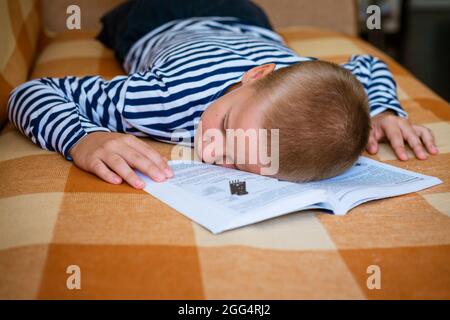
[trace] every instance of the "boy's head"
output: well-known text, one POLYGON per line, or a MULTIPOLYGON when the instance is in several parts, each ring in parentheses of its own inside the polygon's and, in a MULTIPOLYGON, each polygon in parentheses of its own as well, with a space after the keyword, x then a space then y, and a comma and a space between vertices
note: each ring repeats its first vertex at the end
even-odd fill
POLYGON ((249 70, 242 79, 240 85, 210 105, 201 118, 202 147, 199 155, 206 162, 222 164, 226 166, 261 174, 261 168, 269 165, 261 159, 261 138, 258 134, 259 129, 267 129, 267 147, 271 159, 278 159, 276 177, 288 180, 305 181, 321 179, 337 175, 352 165, 367 144, 370 126, 366 95, 361 84, 349 71, 335 64, 321 61, 310 61, 296 64, 274 71, 275 65, 271 64, 262 65, 249 70), (255 135, 247 134, 244 138, 244 145, 236 141, 238 135, 229 134, 238 129, 248 132, 255 131, 255 135), (217 139, 217 135, 207 135, 210 131, 223 133, 223 139, 217 139), (271 132, 278 135, 279 143, 271 139, 271 132), (278 133, 270 130, 278 128, 278 133), (244 156, 239 158, 240 152, 244 156))

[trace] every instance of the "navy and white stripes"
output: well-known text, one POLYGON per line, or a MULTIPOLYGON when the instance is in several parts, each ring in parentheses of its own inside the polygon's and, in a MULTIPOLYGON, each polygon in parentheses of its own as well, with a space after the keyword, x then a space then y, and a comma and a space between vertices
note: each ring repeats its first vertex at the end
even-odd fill
POLYGON ((386 64, 377 58, 367 55, 355 55, 350 58, 350 60, 342 66, 351 71, 354 76, 362 83, 367 94, 369 103, 370 113, 372 117, 388 109, 395 111, 400 116, 406 117, 407 115, 399 103, 397 96, 397 87, 392 75, 386 64))
MULTIPOLYGON (((107 81, 98 76, 85 77, 45 78, 30 81, 16 88, 12 93, 8 104, 10 121, 35 143, 46 149, 60 152, 69 159, 68 152, 73 145, 87 134, 97 131, 111 131, 128 133, 138 136, 149 136, 159 140, 171 142, 172 132, 183 130, 179 137, 193 139, 195 125, 206 108, 223 94, 228 87, 240 81, 245 72, 253 67, 267 63, 275 63, 276 69, 313 58, 298 56, 284 44, 280 36, 267 29, 243 24, 236 18, 210 17, 179 20, 166 23, 147 34, 132 47, 124 63, 128 76, 119 76, 107 81)), ((396 96, 396 86, 391 74, 383 62, 370 56, 355 56, 343 66, 350 70, 363 84, 368 94, 372 116, 389 108, 405 116, 396 96)))

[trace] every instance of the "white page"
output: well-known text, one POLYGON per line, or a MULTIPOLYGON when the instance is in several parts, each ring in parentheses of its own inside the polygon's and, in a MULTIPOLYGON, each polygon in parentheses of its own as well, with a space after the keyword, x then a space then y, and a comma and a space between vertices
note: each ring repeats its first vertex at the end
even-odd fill
POLYGON ((145 191, 151 194, 181 213, 215 233, 253 223, 295 211, 317 208, 331 210, 336 214, 342 215, 355 206, 367 201, 399 195, 418 191, 442 183, 439 179, 387 165, 361 156, 353 167, 337 177, 320 181, 307 183, 293 183, 231 169, 205 164, 200 162, 180 161, 169 161, 176 176, 163 183, 157 183, 139 173, 146 184, 145 191), (229 188, 229 180, 246 181, 248 194, 243 196, 231 195, 229 188))
POLYGON ((169 163, 174 172, 174 177, 163 183, 157 183, 139 173, 146 184, 145 191, 153 195, 178 211, 215 233, 260 221, 297 210, 325 199, 325 192, 321 190, 312 190, 304 185, 279 180, 245 172, 197 162, 183 161, 170 161, 169 163), (248 194, 240 196, 230 194, 229 180, 236 180, 245 181, 248 194))
POLYGON ((336 200, 333 204, 335 214, 344 214, 350 209, 364 202, 377 199, 405 194, 417 191, 437 185, 443 182, 435 177, 428 176, 402 169, 363 157, 360 157, 353 167, 342 174, 333 178, 314 182, 306 183, 312 188, 320 188, 326 190, 334 196, 329 196, 329 201, 333 203, 332 197, 336 200))

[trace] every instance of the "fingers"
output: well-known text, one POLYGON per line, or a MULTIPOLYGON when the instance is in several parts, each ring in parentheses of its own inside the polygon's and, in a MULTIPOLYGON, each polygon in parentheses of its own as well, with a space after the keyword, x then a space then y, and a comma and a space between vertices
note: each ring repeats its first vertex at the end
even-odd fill
POLYGON ((145 174, 155 181, 163 181, 172 176, 172 171, 169 167, 166 159, 148 145, 137 138, 126 134, 107 132, 93 132, 88 135, 79 142, 76 148, 71 148, 71 155, 76 165, 82 169, 94 173, 102 179, 110 183, 119 184, 124 180, 133 187, 141 189, 145 186, 144 182, 136 173, 134 169, 138 170, 145 174))
POLYGON ((426 148, 429 153, 434 155, 438 153, 438 150, 436 146, 434 137, 432 133, 428 128, 421 126, 413 126, 414 129, 417 135, 419 136, 426 148))
POLYGON ((379 148, 379 142, 385 137, 385 133, 383 129, 381 127, 379 122, 377 121, 372 121, 371 129, 366 149, 370 154, 375 154, 378 152, 379 148))
POLYGON ((428 158, 427 154, 422 143, 422 142, 411 125, 407 122, 400 122, 399 125, 400 129, 402 132, 404 139, 406 140, 413 151, 417 159, 424 160, 428 158))
POLYGON ((372 119, 372 129, 367 148, 370 153, 376 152, 377 142, 384 136, 388 139, 397 157, 402 161, 409 160, 405 148, 405 140, 413 151, 417 159, 424 160, 428 158, 428 154, 437 154, 438 152, 432 132, 426 127, 416 125, 412 125, 407 119, 395 116, 394 114, 382 113, 372 119))
MULTIPOLYGON (((173 172, 167 162, 167 158, 164 157, 151 147, 147 144, 141 140, 131 135, 127 141, 130 146, 138 151, 145 157, 149 159, 156 167, 160 169, 165 177, 169 178, 173 176, 173 172)), ((147 172, 142 172, 145 173, 147 172)))
POLYGON ((90 171, 95 174, 102 179, 109 183, 114 184, 121 184, 122 182, 122 178, 120 177, 108 168, 101 160, 98 159, 91 164, 92 167, 90 171))
POLYGON ((110 168, 120 176, 130 185, 135 188, 140 189, 144 188, 145 184, 137 175, 127 162, 120 155, 116 154, 109 154, 104 161, 108 166, 110 168))
POLYGON ((404 141, 403 137, 402 132, 398 126, 387 125, 383 127, 387 138, 389 140, 392 147, 395 153, 400 160, 404 161, 408 160, 408 157, 405 150, 404 141))
POLYGON ((369 153, 372 154, 376 154, 378 151, 378 142, 376 138, 374 130, 372 130, 369 137, 368 143, 366 148, 369 153))
POLYGON ((127 148, 126 147, 122 155, 128 164, 132 167, 138 170, 148 176, 153 180, 159 182, 165 181, 167 177, 161 168, 156 164, 133 149, 131 148, 127 148))

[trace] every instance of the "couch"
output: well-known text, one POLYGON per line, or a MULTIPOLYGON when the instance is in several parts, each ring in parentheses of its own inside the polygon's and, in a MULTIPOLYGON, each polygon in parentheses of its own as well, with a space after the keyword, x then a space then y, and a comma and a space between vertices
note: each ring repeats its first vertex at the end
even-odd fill
MULTIPOLYGON (((294 5, 308 11, 307 24, 314 24, 313 13, 320 20, 316 26, 301 26, 302 20, 296 20, 292 8, 276 6, 274 1, 258 1, 269 9, 279 31, 289 46, 300 54, 343 63, 350 55, 367 53, 380 57, 388 63, 397 80, 399 97, 411 120, 429 127, 435 134, 440 153, 426 161, 413 160, 398 162, 388 145, 382 145, 380 152, 371 158, 439 178, 445 183, 430 189, 399 197, 371 202, 358 207, 345 216, 339 217, 316 211, 299 212, 217 235, 212 234, 143 191, 137 191, 125 184, 118 186, 110 185, 81 170, 57 154, 40 149, 19 133, 5 118, 7 96, 13 87, 33 77, 98 74, 108 78, 124 73, 111 52, 95 40, 100 14, 120 1, 81 1, 84 23, 92 27, 76 31, 63 31, 54 10, 61 10, 65 1, 37 0, 1 0, 0 102, 0 119, 2 126, 0 137, 0 298, 5 299, 230 299, 419 299, 449 299, 450 292, 450 109, 448 104, 392 59, 355 36, 355 9, 353 1, 343 1, 340 8, 334 8, 330 1, 299 1, 294 5), (80 266, 81 290, 68 290, 67 281, 72 265, 80 266), (373 264, 381 269, 381 289, 369 289, 367 283, 373 264), (328 5, 335 13, 320 19, 328 5)), ((166 156, 170 156, 171 146, 146 139, 149 143, 166 156)))

